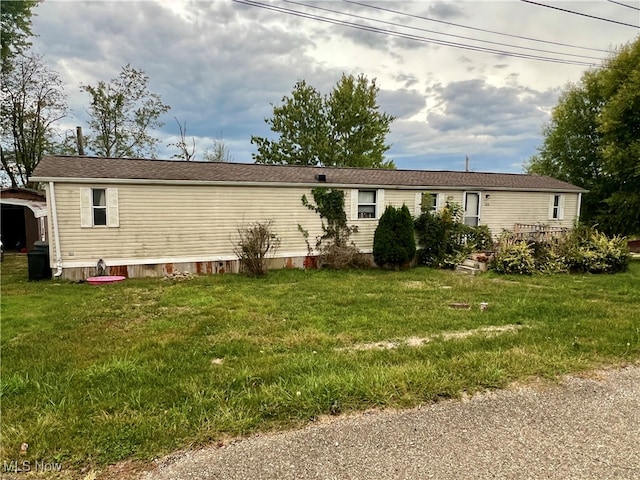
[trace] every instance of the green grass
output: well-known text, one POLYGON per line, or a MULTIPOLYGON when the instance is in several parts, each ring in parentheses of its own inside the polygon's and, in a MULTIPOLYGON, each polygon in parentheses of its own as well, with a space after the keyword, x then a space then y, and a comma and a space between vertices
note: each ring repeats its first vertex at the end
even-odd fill
POLYGON ((2 436, 0 459, 19 458, 20 443, 29 443, 28 458, 62 462, 69 467, 98 467, 124 459, 150 459, 174 450, 240 435, 304 424, 322 415, 380 407, 404 407, 539 377, 553 379, 562 374, 633 362, 640 358, 640 262, 633 261, 628 272, 615 275, 498 276, 491 274, 474 277, 421 268, 401 273, 377 270, 341 272, 285 270, 271 272, 266 279, 253 279, 235 275, 201 277, 189 280, 132 279, 119 284, 98 287, 59 281, 27 282, 25 257, 7 256, 2 266, 1 368, 2 436), (390 350, 349 350, 350 345, 381 341, 401 341, 410 337, 428 337, 432 340, 420 347, 401 346, 390 350), (518 325, 522 328, 492 336, 478 334, 451 340, 437 335, 502 325, 518 325), (473 309, 459 310, 448 308, 451 302, 468 302, 473 309), (489 302, 488 311, 480 312, 479 302, 489 302))

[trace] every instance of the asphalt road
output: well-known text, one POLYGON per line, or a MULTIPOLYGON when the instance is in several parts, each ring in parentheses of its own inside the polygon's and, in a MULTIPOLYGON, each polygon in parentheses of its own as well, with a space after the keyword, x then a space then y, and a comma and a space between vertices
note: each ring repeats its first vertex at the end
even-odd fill
POLYGON ((458 401, 448 401, 409 410, 372 412, 320 421, 300 430, 252 437, 224 447, 185 452, 158 461, 154 469, 140 476, 143 480, 275 479, 279 480, 396 479, 640 479, 640 366, 596 372, 587 378, 567 377, 560 386, 536 385, 482 394, 458 401))

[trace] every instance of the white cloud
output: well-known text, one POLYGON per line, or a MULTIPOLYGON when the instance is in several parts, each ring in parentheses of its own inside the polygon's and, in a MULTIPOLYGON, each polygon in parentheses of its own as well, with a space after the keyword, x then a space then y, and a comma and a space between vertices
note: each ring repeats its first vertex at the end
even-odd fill
MULTIPOLYGON (((213 1, 67 2, 48 0, 34 10, 34 47, 45 53, 47 62, 61 74, 75 117, 65 119, 64 128, 84 122, 88 96, 79 90, 80 85, 113 78, 127 62, 150 76, 150 87, 172 106, 159 133, 162 145, 169 144, 178 132, 173 116, 188 123, 189 134, 196 136, 200 152, 222 133, 236 161, 251 161, 250 135, 269 135, 263 119, 300 78, 327 94, 343 72, 375 77, 380 88, 380 107, 398 117, 388 140, 394 144, 388 155, 402 168, 464 168, 464 155, 470 155, 476 170, 517 171, 522 160, 533 154, 540 141, 540 130, 565 83, 578 80, 585 67, 547 63, 436 45, 347 28, 226 1, 213 1)), ((381 2, 372 5, 480 28, 603 50, 633 39, 635 30, 513 1, 453 2, 381 2)), ((341 2, 318 2, 313 5, 398 23, 384 28, 474 45, 481 43, 401 28, 407 26, 536 48, 604 57, 604 53, 533 42, 460 28, 341 2)), ((609 2, 575 1, 570 8, 599 16, 622 19, 627 10, 609 2)), ((270 5, 303 10, 294 5, 274 0, 270 5)), ((163 147, 159 154, 170 157, 173 152, 163 147)))

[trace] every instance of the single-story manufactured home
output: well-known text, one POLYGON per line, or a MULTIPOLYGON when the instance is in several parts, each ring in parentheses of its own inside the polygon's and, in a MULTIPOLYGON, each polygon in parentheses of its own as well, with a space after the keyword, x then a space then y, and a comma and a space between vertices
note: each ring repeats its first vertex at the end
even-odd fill
POLYGON ((302 267, 313 263, 299 225, 308 231, 311 239, 322 233, 320 217, 302 204, 302 195, 312 199, 311 190, 320 186, 344 190, 348 221, 359 228, 352 238, 362 252, 371 252, 375 228, 386 205, 407 205, 416 216, 425 200, 436 210, 449 202, 456 202, 464 207, 464 222, 471 225, 486 224, 495 235, 518 224, 543 224, 570 228, 580 213, 582 188, 548 177, 518 174, 337 168, 88 157, 84 156, 48 156, 41 160, 30 181, 44 183, 47 199, 51 267, 58 278, 79 279, 94 275, 98 261, 103 260, 110 274, 132 277, 165 275, 178 271, 209 273, 238 271, 238 261, 233 252, 238 228, 253 222, 271 220, 273 231, 282 241, 272 263, 272 267, 302 267))

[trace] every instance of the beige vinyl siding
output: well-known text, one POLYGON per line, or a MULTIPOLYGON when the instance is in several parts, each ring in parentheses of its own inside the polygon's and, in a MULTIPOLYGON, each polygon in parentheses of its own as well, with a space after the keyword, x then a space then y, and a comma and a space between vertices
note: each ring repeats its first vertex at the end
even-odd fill
MULTIPOLYGON (((63 261, 95 261, 99 259, 148 258, 220 257, 229 258, 232 254, 232 241, 236 236, 238 227, 255 221, 273 219, 273 230, 282 240, 279 253, 304 255, 307 249, 303 236, 298 229, 298 223, 309 231, 312 247, 321 231, 319 216, 302 205, 301 198, 303 194, 310 195, 310 189, 297 187, 287 188, 209 186, 118 185, 119 227, 98 226, 90 228, 81 228, 80 185, 56 184, 56 195, 63 261)), ((106 188, 107 186, 96 184, 91 188, 106 188)))
POLYGON ((385 192, 385 204, 381 213, 384 213, 384 209, 387 205, 391 205, 397 208, 402 207, 403 204, 406 204, 413 216, 414 213, 415 195, 416 191, 412 190, 386 189, 385 192))
MULTIPOLYGON (((179 261, 186 258, 195 261, 233 259, 233 241, 237 236, 237 227, 257 221, 273 220, 273 231, 282 239, 277 256, 303 256, 307 254, 307 246, 298 225, 309 231, 309 242, 314 248, 316 236, 322 234, 319 216, 301 204, 301 198, 304 193, 311 200, 311 188, 305 187, 156 185, 144 184, 81 184, 55 183, 55 191, 62 259, 65 265, 94 265, 101 257, 108 264, 125 260, 144 262, 146 260, 179 261), (117 188, 119 227, 81 227, 81 188, 117 188)), ((577 213, 578 194, 564 193, 564 220, 558 221, 548 220, 550 192, 527 192, 482 191, 481 224, 488 224, 495 236, 505 229, 512 229, 515 223, 544 223, 570 227, 577 213)), ((352 219, 350 214, 354 189, 345 188, 345 206, 350 225, 356 225, 360 230, 351 237, 358 247, 367 252, 372 251, 373 235, 378 223, 375 219, 352 219)), ((417 194, 428 190, 386 188, 382 196, 381 214, 387 204, 401 207, 404 202, 415 216, 417 194)), ((430 193, 440 193, 440 208, 448 201, 462 205, 463 191, 440 190, 430 189, 430 193)), ((50 235, 53 266, 56 258, 54 237, 50 235)), ((51 211, 49 217, 49 231, 53 232, 51 211)))
POLYGON ((495 191, 482 191, 481 224, 487 224, 494 235, 498 235, 504 230, 512 230, 515 223, 534 224, 538 223, 571 228, 578 212, 578 205, 579 193, 561 193, 564 197, 564 218, 560 220, 549 219, 549 202, 554 193, 540 192, 517 192, 495 191))

